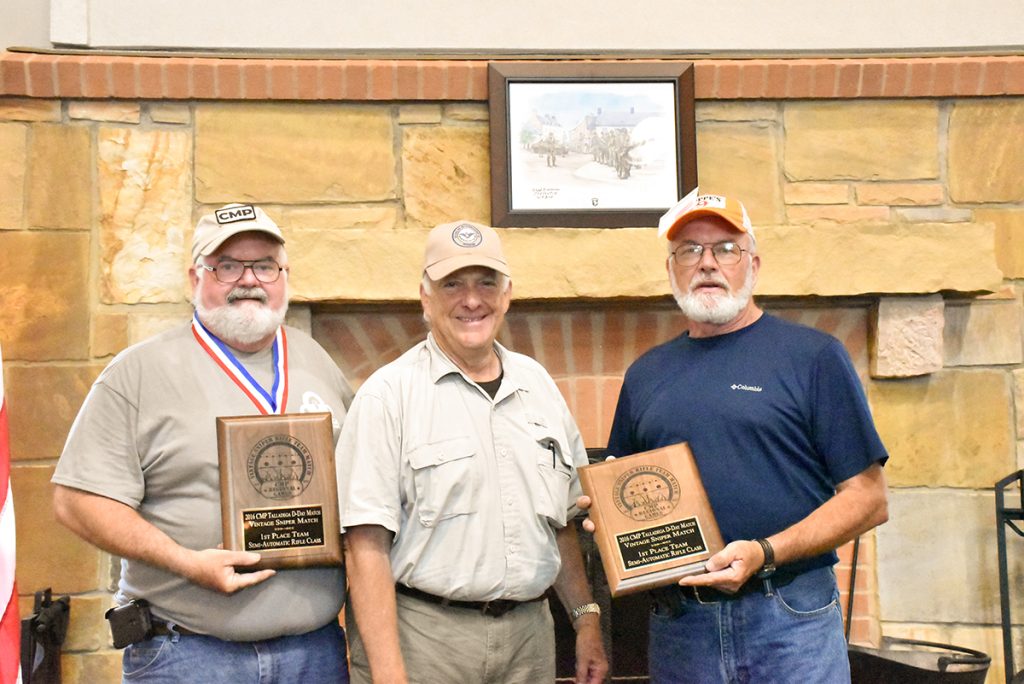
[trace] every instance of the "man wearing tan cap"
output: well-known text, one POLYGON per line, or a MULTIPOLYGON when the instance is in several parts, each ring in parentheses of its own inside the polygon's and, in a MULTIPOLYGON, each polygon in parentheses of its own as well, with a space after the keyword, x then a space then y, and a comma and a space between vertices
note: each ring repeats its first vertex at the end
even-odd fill
POLYGON ((246 683, 347 682, 346 647, 337 619, 344 600, 344 571, 340 568, 245 572, 260 559, 257 553, 220 550, 222 539, 216 417, 330 411, 336 440, 353 393, 330 356, 305 333, 283 325, 288 302, 288 262, 281 230, 259 207, 233 203, 201 218, 194 232, 190 273, 195 314, 190 321, 124 350, 104 370, 91 389, 74 424, 54 476, 57 519, 89 542, 123 559, 115 607, 109 616, 115 645, 124 646, 123 672, 132 682, 246 683))
POLYGON ((572 518, 579 487, 576 468, 588 462, 580 434, 552 378, 534 361, 495 342, 511 300, 510 272, 495 230, 465 220, 438 226, 428 236, 420 294, 424 317, 430 328, 427 339, 372 375, 358 391, 342 433, 338 462, 340 503, 352 600, 347 615, 353 681, 445 683, 460 682, 546 683, 555 679, 553 621, 544 593, 553 586, 576 628, 577 682, 602 682, 608 668, 600 638, 599 613, 586 582, 572 518))
POLYGON ((667 270, 672 290, 687 319, 687 330, 680 336, 645 353, 627 370, 609 440, 609 452, 621 456, 688 441, 727 547, 707 561, 705 574, 685 578, 676 585, 653 592, 655 608, 650 621, 649 665, 652 683, 701 682, 836 683, 850 679, 834 566, 837 547, 887 520, 886 488, 881 467, 888 455, 876 432, 859 378, 842 345, 830 335, 765 314, 751 298, 760 267, 753 227, 744 205, 733 198, 695 191, 663 216, 658 234, 668 240, 667 270))

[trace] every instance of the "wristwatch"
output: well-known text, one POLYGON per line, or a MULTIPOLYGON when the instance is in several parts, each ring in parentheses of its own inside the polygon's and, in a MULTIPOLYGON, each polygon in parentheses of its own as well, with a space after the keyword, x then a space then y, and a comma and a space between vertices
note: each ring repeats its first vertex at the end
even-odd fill
POLYGON ((771 544, 767 539, 761 538, 754 540, 762 547, 764 558, 764 563, 762 567, 757 573, 757 577, 761 579, 765 579, 772 576, 776 570, 775 561, 775 556, 773 548, 771 544))
POLYGON ((596 603, 592 602, 578 606, 570 611, 572 621, 574 622, 585 614, 592 613, 600 615, 601 611, 600 606, 596 603))

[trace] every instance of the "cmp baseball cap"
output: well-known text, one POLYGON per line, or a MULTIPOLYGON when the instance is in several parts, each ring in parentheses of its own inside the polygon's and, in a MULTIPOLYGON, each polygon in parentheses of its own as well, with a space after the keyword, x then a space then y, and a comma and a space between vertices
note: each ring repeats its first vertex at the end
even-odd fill
POLYGON ((511 276, 497 232, 491 227, 464 220, 437 225, 429 234, 426 245, 424 259, 424 270, 430 279, 436 281, 459 269, 470 266, 481 266, 493 269, 507 276, 511 276))
POLYGON ((720 195, 708 194, 698 194, 700 189, 696 188, 671 208, 660 218, 658 234, 671 241, 682 227, 690 221, 703 216, 717 216, 725 220, 738 231, 753 234, 753 228, 745 207, 740 201, 720 195))
POLYGON ((262 209, 253 205, 232 203, 201 217, 194 232, 192 242, 192 258, 195 263, 200 257, 211 254, 230 237, 243 232, 254 231, 263 233, 284 244, 285 240, 279 228, 262 209))

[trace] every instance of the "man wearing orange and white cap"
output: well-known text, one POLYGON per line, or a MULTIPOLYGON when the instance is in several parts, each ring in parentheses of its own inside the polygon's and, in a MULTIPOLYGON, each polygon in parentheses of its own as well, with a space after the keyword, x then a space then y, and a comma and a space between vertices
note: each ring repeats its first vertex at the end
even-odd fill
POLYGON ((495 229, 472 222, 459 221, 438 226, 428 236, 420 294, 423 312, 430 329, 427 339, 372 375, 358 391, 342 433, 338 462, 341 521, 345 531, 351 600, 347 616, 353 682, 545 682, 555 681, 553 622, 544 593, 552 586, 572 618, 576 630, 577 682, 602 682, 608 668, 600 637, 598 606, 591 599, 571 518, 580 489, 576 469, 588 462, 580 434, 554 382, 538 363, 495 342, 511 300, 510 271, 495 229))
POLYGON ((658 228, 668 247, 666 266, 673 293, 688 322, 684 334, 645 353, 627 370, 608 443, 611 454, 625 455, 688 441, 727 546, 706 563, 707 573, 682 579, 678 585, 654 591, 655 609, 651 618, 649 659, 651 682, 843 682, 850 677, 833 565, 837 560, 835 548, 887 520, 886 489, 881 466, 888 457, 875 429, 860 381, 841 343, 827 334, 765 314, 751 298, 760 267, 753 227, 744 205, 733 198, 694 191, 664 215, 658 228))

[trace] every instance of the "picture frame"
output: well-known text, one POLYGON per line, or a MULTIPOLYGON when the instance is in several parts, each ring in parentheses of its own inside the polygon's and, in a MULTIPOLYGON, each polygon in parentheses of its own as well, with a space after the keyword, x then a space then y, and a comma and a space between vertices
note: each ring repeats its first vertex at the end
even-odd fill
POLYGON ((603 63, 581 62, 491 62, 488 67, 491 174, 491 221, 494 227, 655 227, 661 215, 697 185, 693 62, 673 61, 603 63))

